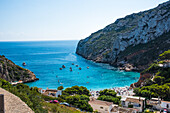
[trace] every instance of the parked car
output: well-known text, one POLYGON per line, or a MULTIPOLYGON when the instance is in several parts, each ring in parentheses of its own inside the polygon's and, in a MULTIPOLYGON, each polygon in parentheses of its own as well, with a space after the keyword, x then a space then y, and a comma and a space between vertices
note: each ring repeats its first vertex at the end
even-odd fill
POLYGON ((50 103, 59 103, 59 101, 57 100, 51 100, 50 103))
POLYGON ((167 109, 165 109, 164 108, 163 113, 168 113, 167 109))
POLYGON ((60 105, 71 106, 69 104, 65 102, 61 102, 60 105))

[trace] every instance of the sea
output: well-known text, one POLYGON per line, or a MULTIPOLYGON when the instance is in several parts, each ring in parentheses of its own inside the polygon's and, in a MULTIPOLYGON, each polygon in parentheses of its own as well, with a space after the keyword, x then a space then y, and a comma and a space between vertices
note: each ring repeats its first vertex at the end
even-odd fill
POLYGON ((55 89, 60 86, 62 86, 66 88, 77 85, 80 86, 84 86, 88 88, 90 90, 99 90, 107 88, 122 87, 129 86, 133 83, 138 81, 140 74, 136 72, 129 72, 121 71, 107 64, 100 63, 96 63, 92 61, 88 60, 85 59, 75 53, 78 42, 77 40, 71 40, 67 41, 32 41, 4 42, 0 42, 0 55, 4 55, 9 59, 13 61, 16 64, 27 69, 31 70, 36 76, 39 80, 35 82, 27 83, 26 84, 32 87, 36 87, 45 89, 48 88, 55 89), (26 62, 26 66, 22 66, 22 62, 26 62), (63 66, 61 65, 65 65, 65 68, 61 70, 59 69, 63 66), (70 66, 72 69, 72 71, 70 71, 70 66), (78 67, 75 66, 78 65, 78 67), (78 69, 81 68, 81 70, 78 69))

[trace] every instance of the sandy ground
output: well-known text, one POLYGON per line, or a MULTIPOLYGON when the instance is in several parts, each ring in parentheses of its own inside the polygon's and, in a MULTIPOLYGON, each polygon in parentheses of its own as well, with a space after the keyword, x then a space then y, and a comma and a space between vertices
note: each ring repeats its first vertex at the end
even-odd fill
POLYGON ((0 94, 4 94, 5 108, 5 113, 35 113, 31 110, 33 109, 31 109, 18 97, 1 88, 0 89, 0 94))

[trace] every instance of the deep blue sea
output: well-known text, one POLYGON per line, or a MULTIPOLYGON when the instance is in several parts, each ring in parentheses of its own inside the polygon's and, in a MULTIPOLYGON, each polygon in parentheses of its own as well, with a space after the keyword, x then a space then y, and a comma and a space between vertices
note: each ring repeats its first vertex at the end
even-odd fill
POLYGON ((23 67, 21 63, 26 62, 27 65, 23 68, 26 68, 30 70, 35 73, 35 74, 39 79, 39 81, 34 82, 30 83, 26 83, 30 86, 34 86, 39 87, 44 89, 48 87, 49 88, 56 88, 59 86, 63 85, 64 87, 65 88, 70 87, 75 85, 84 86, 88 88, 88 89, 97 90, 107 88, 117 87, 128 86, 132 83, 136 82, 139 78, 139 73, 133 72, 129 72, 119 71, 110 66, 106 64, 96 63, 87 60, 76 54, 75 55, 76 48, 78 41, 37 41, 31 42, 0 42, 0 54, 5 56, 16 64, 23 67), (58 69, 63 65, 67 66, 66 67, 66 68, 62 70, 58 69), (76 64, 83 69, 81 70, 80 70, 75 66, 76 64), (72 66, 72 72, 68 69, 72 66), (89 66, 89 69, 87 69, 87 66, 89 66), (74 63, 75 65, 71 65, 74 63))

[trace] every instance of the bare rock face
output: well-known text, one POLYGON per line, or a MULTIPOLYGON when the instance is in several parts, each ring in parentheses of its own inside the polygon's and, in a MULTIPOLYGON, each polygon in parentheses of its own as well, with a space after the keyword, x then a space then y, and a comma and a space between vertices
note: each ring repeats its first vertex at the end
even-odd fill
POLYGON ((5 109, 5 113, 34 113, 34 111, 30 108, 29 108, 27 104, 23 102, 20 98, 9 92, 1 88, 0 89, 0 93, 3 94, 4 94, 4 101, 5 109))
POLYGON ((140 44, 144 44, 156 39, 158 37, 170 31, 170 1, 164 3, 159 5, 155 8, 150 10, 129 15, 123 18, 121 18, 115 21, 115 22, 96 32, 91 34, 90 36, 84 39, 79 41, 77 48, 76 53, 87 59, 92 60, 98 62, 108 63, 112 64, 116 62, 117 58, 121 52, 125 51, 129 46, 131 46, 135 47, 135 46, 140 44))
POLYGON ((0 78, 5 79, 5 80, 10 82, 22 80, 24 82, 29 82, 34 81, 39 79, 37 78, 36 78, 35 74, 29 70, 27 69, 25 69, 15 64, 10 60, 9 60, 3 56, 0 55, 0 78))

